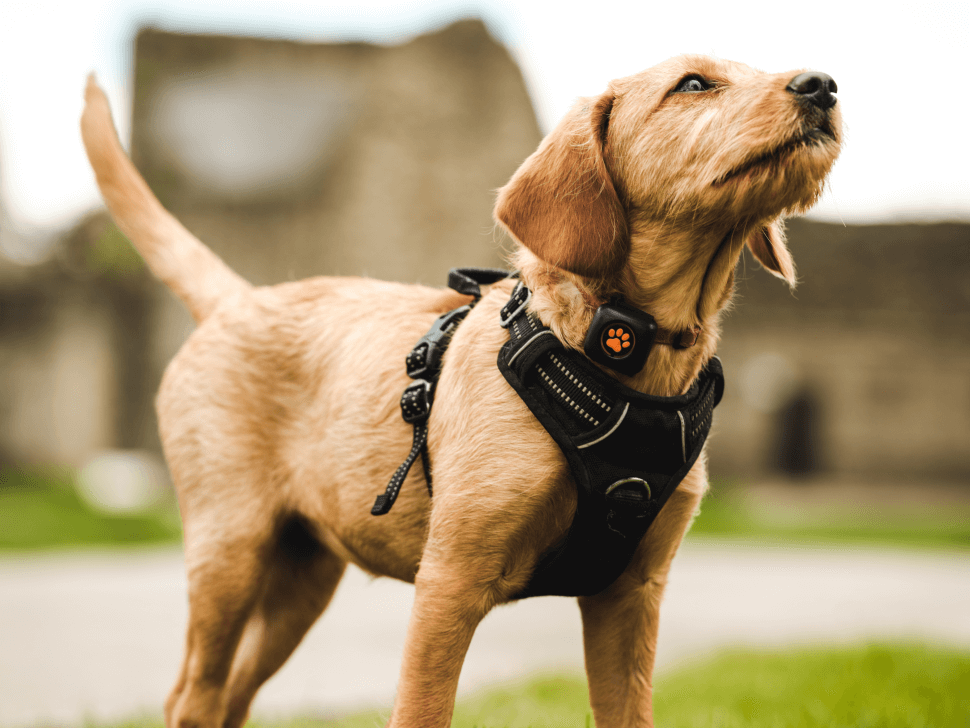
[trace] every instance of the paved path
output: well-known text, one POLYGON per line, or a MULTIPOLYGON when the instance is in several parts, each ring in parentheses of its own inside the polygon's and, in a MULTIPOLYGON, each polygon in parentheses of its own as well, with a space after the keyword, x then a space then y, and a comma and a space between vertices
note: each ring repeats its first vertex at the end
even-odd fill
MULTIPOLYGON (((92 553, 0 558, 0 726, 81 724, 84 719, 111 720, 146 711, 157 715, 178 668, 187 611, 180 551, 166 550, 135 553, 92 553)), ((730 644, 769 645, 873 639, 920 639, 970 647, 970 554, 890 551, 861 548, 769 548, 711 541, 686 543, 676 560, 664 605, 658 659, 661 668, 730 644)), ((388 704, 392 701, 413 588, 390 580, 371 580, 356 569, 349 571, 330 608, 283 670, 264 687, 255 710, 264 715, 307 711, 334 713, 366 704, 388 704)), ((582 671, 581 626, 574 599, 543 598, 501 608, 489 615, 476 634, 461 679, 462 692, 539 670, 582 671)))

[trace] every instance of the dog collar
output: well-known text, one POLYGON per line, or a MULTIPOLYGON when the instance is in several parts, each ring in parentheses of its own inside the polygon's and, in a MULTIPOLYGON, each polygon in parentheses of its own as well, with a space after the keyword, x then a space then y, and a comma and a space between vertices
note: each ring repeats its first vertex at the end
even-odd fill
MULTIPOLYGON (((643 368, 654 344, 666 345, 676 349, 691 348, 696 344, 702 329, 699 325, 676 331, 659 327, 653 317, 648 313, 626 304, 620 296, 615 296, 597 308, 584 341, 584 352, 591 361, 628 376, 633 376, 643 368)), ((514 289, 501 317, 500 325, 506 329, 514 317, 526 309, 532 297, 531 290, 520 281, 514 289)))
POLYGON ((583 354, 569 349, 522 302, 527 299, 521 282, 500 315, 510 337, 499 353, 498 366, 502 374, 563 451, 576 484, 578 501, 573 523, 563 540, 542 556, 528 585, 515 598, 543 595, 579 596, 600 593, 625 570, 640 542, 666 502, 700 456, 711 426, 714 408, 722 398, 724 383, 721 362, 713 356, 684 395, 669 397, 647 395, 626 387, 591 364, 583 354))

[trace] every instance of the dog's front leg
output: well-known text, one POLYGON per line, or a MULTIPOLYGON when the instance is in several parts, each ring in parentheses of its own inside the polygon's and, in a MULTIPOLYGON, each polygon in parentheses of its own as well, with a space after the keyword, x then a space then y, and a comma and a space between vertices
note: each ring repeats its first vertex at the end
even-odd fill
POLYGON ((652 685, 661 600, 671 562, 703 493, 677 489, 643 540, 634 559, 622 576, 601 594, 579 599, 583 622, 585 656, 591 702, 597 728, 653 728, 652 685))
MULTIPOLYGON (((540 498, 524 499, 504 489, 502 472, 465 474, 465 483, 446 489, 445 482, 458 480, 458 475, 447 479, 444 458, 438 469, 440 492, 436 492, 429 533, 415 581, 415 600, 411 614, 397 694, 390 724, 391 728, 443 728, 450 725, 460 671, 476 627, 493 606, 504 603, 525 586, 543 544, 530 537, 530 526, 536 524, 539 533, 549 532, 550 520, 558 515, 550 508, 540 508, 545 502, 540 498), (463 486, 471 481, 487 483, 489 487, 471 493, 463 486)), ((534 488, 543 492, 542 483, 534 488)))
POLYGON ((653 724, 652 703, 652 682, 660 604, 664 583, 659 577, 642 580, 623 576, 602 594, 579 599, 583 621, 585 656, 591 703, 597 728, 651 728, 653 724))
POLYGON ((426 557, 415 580, 416 593, 407 636, 400 680, 389 728, 436 728, 450 725, 461 667, 476 627, 492 605, 493 599, 468 566, 457 563, 430 563, 426 557))

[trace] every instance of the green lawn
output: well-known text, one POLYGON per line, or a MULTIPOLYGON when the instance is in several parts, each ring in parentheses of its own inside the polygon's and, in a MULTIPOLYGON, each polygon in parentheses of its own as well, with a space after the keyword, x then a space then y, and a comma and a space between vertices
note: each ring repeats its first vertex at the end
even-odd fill
MULTIPOLYGON (((864 543, 906 547, 929 547, 964 550, 970 549, 970 501, 962 504, 924 502, 917 508, 906 508, 878 502, 878 490, 874 490, 872 507, 860 508, 858 504, 816 503, 809 508, 797 502, 764 502, 746 495, 743 486, 714 482, 687 537, 717 537, 755 541, 864 543)), ((800 485, 791 485, 796 492, 800 485)))
MULTIPOLYGON (((655 719, 660 728, 966 728, 970 723, 970 654, 916 645, 872 645, 841 648, 807 648, 779 651, 734 650, 660 675, 655 686, 655 719)), ((548 677, 497 689, 460 701, 452 727, 457 728, 585 728, 592 725, 585 682, 580 678, 548 677)), ((272 723, 250 723, 265 728, 373 728, 385 725, 390 711, 386 708, 336 719, 304 718, 272 723)), ((158 728, 158 721, 135 722, 111 728, 158 728)))
POLYGON ((0 471, 0 550, 34 550, 88 546, 125 546, 164 543, 178 543, 182 536, 177 513, 173 505, 163 506, 146 514, 134 516, 107 515, 93 510, 79 498, 74 488, 71 473, 66 470, 37 471, 6 469, 0 471))
POLYGON ((773 652, 737 651, 723 654, 700 665, 669 674, 657 683, 656 712, 658 725, 682 728, 713 726, 720 728, 753 727, 813 728, 817 726, 856 728, 941 728, 970 726, 970 654, 918 646, 869 646, 844 649, 802 649, 773 652))

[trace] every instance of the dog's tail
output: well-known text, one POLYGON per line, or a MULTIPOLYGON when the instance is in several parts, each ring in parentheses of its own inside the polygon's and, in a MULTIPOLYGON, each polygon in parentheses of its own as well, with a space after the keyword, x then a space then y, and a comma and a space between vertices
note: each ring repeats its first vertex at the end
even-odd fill
POLYGON ((81 120, 82 138, 99 187, 109 210, 121 231, 125 234, 145 260, 152 272, 184 302, 198 323, 212 312, 221 300, 251 288, 250 284, 233 271, 216 255, 177 221, 160 203, 123 150, 114 127, 107 98, 91 74, 88 79, 85 95, 85 106, 81 120))

